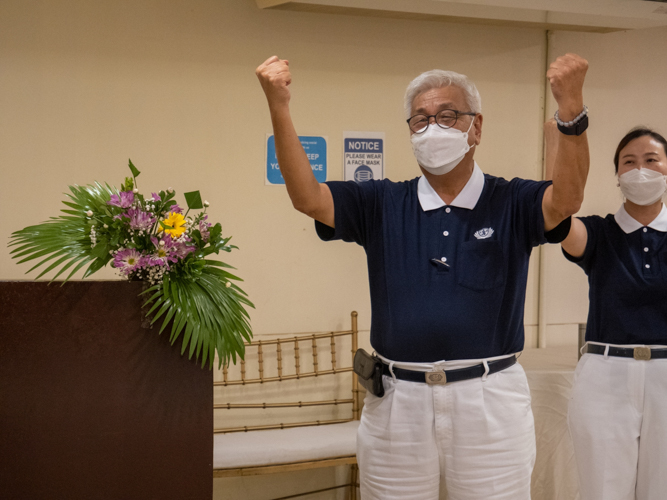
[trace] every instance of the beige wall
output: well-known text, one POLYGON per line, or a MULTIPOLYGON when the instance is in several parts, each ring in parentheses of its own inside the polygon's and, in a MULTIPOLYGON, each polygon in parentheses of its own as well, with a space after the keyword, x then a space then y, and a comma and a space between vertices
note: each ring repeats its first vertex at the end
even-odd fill
MULTIPOLYGON (((0 42, 3 71, 0 82, 3 181, 1 196, 13 215, 2 222, 2 236, 57 213, 65 186, 102 180, 119 184, 125 175, 128 156, 143 171, 138 184, 143 190, 174 187, 180 192, 199 188, 211 204, 211 218, 219 220, 240 250, 224 257, 236 266, 257 309, 251 313, 255 333, 313 331, 343 327, 352 308, 360 311, 360 329, 368 330, 370 320, 365 258, 362 248, 352 244, 320 242, 309 219, 293 210, 283 187, 263 185, 265 134, 271 130, 266 104, 254 73, 255 66, 274 53, 291 60, 294 119, 299 133, 329 136, 329 179, 342 179, 342 131, 369 130, 386 132, 386 174, 395 181, 419 175, 409 144, 401 106, 405 85, 420 72, 439 66, 468 74, 477 82, 482 96, 485 119, 483 142, 476 157, 483 169, 496 175, 537 177, 541 165, 540 136, 544 33, 538 30, 523 30, 259 10, 252 0, 61 2, 3 1, 0 6, 0 42)), ((0 250, 0 278, 23 278, 28 265, 16 266, 3 246, 0 250)), ((534 300, 529 303, 526 322, 536 324, 534 300)), ((109 279, 115 275, 108 269, 97 276, 109 279)), ((531 279, 531 297, 537 280, 531 279)))
MULTIPOLYGON (((298 133, 328 136, 329 180, 342 179, 342 131, 347 130, 383 131, 386 135, 386 175, 396 181, 419 175, 409 144, 402 108, 404 86, 418 73, 436 67, 465 73, 478 83, 485 118, 483 140, 475 159, 486 172, 507 177, 539 178, 542 170, 541 132, 546 48, 545 32, 537 30, 259 10, 253 0, 113 1, 109 2, 4 0, 0 5, 0 169, 0 194, 5 210, 0 229, 3 242, 11 232, 57 214, 67 184, 106 181, 119 185, 125 175, 128 156, 143 171, 138 184, 145 191, 175 187, 179 193, 198 188, 211 204, 211 216, 241 249, 225 257, 245 280, 244 287, 258 308, 251 313, 255 335, 331 330, 348 327, 350 309, 359 310, 365 345, 371 320, 364 250, 353 244, 319 242, 311 221, 293 210, 283 187, 264 186, 265 134, 272 131, 264 98, 253 69, 271 54, 290 59, 293 73, 292 110, 298 133)), ((664 60, 667 30, 601 35, 556 33, 553 52, 576 51, 591 61, 585 99, 591 109, 592 170, 583 213, 613 212, 619 201, 610 164, 615 143, 627 128, 639 122, 664 128, 666 70, 664 60)), ((558 247, 547 249, 548 319, 553 342, 574 341, 571 328, 585 317, 587 288, 583 273, 560 257, 558 247)), ((216 481, 216 498, 262 498, 279 483, 292 491, 290 481, 333 479, 331 471, 290 477, 216 481)), ((526 308, 528 344, 533 344, 537 321, 537 274, 532 264, 526 308)), ((0 249, 0 279, 23 279, 28 265, 16 266, 4 245, 0 249)), ((109 269, 97 274, 98 278, 114 278, 109 269)))
MULTIPOLYGON (((613 157, 618 142, 632 127, 642 124, 653 128, 667 137, 667 94, 664 89, 667 78, 667 27, 599 35, 582 33, 559 32, 555 34, 551 48, 554 53, 577 52, 588 59, 590 64, 585 87, 585 101, 590 109, 590 127, 588 132, 591 156, 591 166, 585 193, 585 200, 579 215, 616 213, 623 199, 619 190, 614 172, 613 157)), ((557 245, 547 248, 547 291, 549 338, 551 344, 571 342, 576 338, 576 323, 586 322, 588 307, 588 287, 585 275, 578 267, 566 261, 557 245)))

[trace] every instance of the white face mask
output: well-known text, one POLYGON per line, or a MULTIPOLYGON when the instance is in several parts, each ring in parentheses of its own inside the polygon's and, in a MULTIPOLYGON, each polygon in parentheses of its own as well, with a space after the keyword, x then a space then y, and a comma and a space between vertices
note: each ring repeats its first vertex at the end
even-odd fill
POLYGON ((633 169, 623 174, 618 177, 619 184, 621 191, 627 200, 642 206, 650 205, 661 199, 667 188, 667 177, 659 172, 645 168, 633 169))
POLYGON ((454 128, 444 129, 436 124, 430 124, 425 132, 420 134, 415 133, 411 137, 413 152, 420 166, 421 166, 433 175, 444 175, 456 167, 471 148, 468 144, 468 134, 474 122, 474 117, 467 132, 463 132, 454 128))

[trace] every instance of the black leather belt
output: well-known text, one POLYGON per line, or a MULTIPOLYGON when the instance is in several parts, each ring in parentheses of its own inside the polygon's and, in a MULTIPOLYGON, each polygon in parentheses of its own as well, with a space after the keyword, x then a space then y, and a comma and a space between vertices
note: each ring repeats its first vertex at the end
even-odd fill
MULTIPOLYGON (((414 382, 418 382, 432 384, 444 384, 476 378, 482 377, 485 372, 484 364, 480 364, 464 368, 451 370, 427 371, 428 372, 410 370, 394 367, 393 369, 394 375, 399 379, 414 382)), ((495 373, 510 367, 515 364, 517 360, 515 355, 510 357, 488 362, 489 374, 495 373)), ((391 376, 389 366, 383 362, 383 374, 391 376)))
MULTIPOLYGON (((638 360, 645 360, 667 358, 667 349, 653 349, 644 346, 638 347, 630 347, 626 348, 609 346, 608 356, 632 358, 638 360)), ((605 345, 591 344, 586 344, 586 353, 588 353, 604 355, 606 347, 605 345)))

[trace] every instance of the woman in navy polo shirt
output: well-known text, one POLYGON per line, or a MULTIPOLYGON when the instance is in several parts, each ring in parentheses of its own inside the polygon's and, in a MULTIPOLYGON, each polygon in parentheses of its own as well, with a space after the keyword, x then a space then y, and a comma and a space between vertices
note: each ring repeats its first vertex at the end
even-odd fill
MULTIPOLYGON (((667 185, 667 142, 664 137, 647 128, 638 128, 629 132, 620 142, 614 157, 619 186, 626 200, 614 215, 574 218, 568 237, 561 244, 566 258, 580 266, 588 274, 590 304, 583 355, 577 367, 568 418, 579 475, 582 500, 664 500, 667 496, 667 209, 661 200, 667 185)), ((551 152, 558 134, 547 131, 547 147, 551 152)))

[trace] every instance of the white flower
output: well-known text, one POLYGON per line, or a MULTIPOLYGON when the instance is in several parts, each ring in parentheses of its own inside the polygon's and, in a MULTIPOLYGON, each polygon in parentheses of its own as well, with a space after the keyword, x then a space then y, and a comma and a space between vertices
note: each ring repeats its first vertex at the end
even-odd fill
POLYGON ((226 282, 225 286, 228 288, 231 287, 231 282, 227 281, 229 282, 226 282))
POLYGON ((133 190, 133 193, 136 194, 140 191, 135 187, 133 190))
POLYGON ((173 193, 174 191, 172 187, 170 187, 167 189, 168 193, 173 193))
POLYGON ((93 216, 93 212, 90 210, 89 209, 86 213, 86 214, 88 217, 92 217, 93 216))
POLYGON ((105 223, 103 227, 105 228, 103 229, 108 229, 109 226, 106 224, 105 223))
POLYGON ((206 199, 203 203, 204 207, 208 207, 210 205, 208 201, 206 199))

